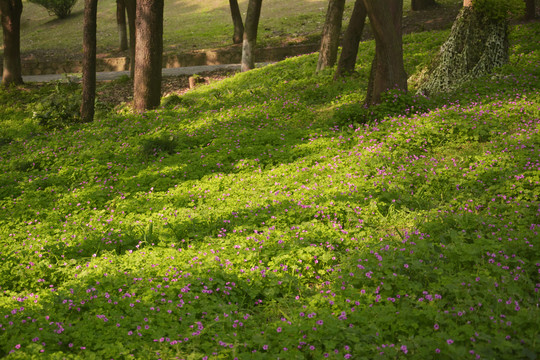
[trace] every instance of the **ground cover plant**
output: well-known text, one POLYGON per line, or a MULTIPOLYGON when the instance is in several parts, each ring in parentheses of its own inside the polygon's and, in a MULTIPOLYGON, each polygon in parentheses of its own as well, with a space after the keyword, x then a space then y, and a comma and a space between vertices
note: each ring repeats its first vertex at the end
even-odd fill
MULTIPOLYGON (((391 92, 379 108, 353 111, 364 95, 374 43, 362 43, 355 77, 334 83, 331 69, 315 74, 316 54, 298 57, 201 87, 165 103, 162 109, 144 114, 110 113, 99 115, 94 123, 47 127, 32 116, 42 90, 23 88, 0 93, 0 357, 15 359, 39 358, 238 359, 400 358, 535 359, 539 350, 539 184, 540 180, 539 93, 539 24, 513 27, 511 63, 490 76, 472 82, 456 93, 430 99, 391 92)), ((406 69, 412 75, 427 63, 448 32, 425 32, 404 37, 406 69)))

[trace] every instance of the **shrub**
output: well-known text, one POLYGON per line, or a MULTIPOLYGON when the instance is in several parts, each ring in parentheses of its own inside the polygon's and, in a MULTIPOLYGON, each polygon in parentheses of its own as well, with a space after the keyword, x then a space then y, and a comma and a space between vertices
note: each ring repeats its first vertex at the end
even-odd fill
POLYGON ((506 20, 510 18, 518 18, 523 15, 525 7, 524 1, 520 0, 473 0, 473 6, 478 12, 482 13, 490 19, 497 21, 502 21, 506 20))
POLYGON ((77 1, 78 0, 28 0, 33 3, 34 3, 43 7, 48 11, 50 15, 54 15, 60 19, 64 19, 71 14, 72 9, 77 1))
POLYGON ((77 84, 63 84, 57 83, 50 95, 42 98, 30 109, 33 113, 32 118, 38 120, 40 125, 48 129, 58 129, 63 128, 80 120, 81 91, 77 84))

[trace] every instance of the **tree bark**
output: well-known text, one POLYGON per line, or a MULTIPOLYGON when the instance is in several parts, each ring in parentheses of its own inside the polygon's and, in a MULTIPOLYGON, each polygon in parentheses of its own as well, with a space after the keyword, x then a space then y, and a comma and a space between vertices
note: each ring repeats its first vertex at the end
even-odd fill
POLYGON ((91 122, 94 118, 94 109, 96 86, 96 42, 97 20, 97 4, 98 0, 85 0, 84 8, 83 37, 83 66, 82 89, 82 101, 80 111, 82 122, 91 122))
POLYGON ((23 84, 20 50, 20 34, 21 16, 23 8, 22 0, 0 0, 0 14, 3 32, 3 49, 4 53, 3 60, 3 66, 2 83, 4 86, 8 86, 12 84, 23 84))
POLYGON ((163 18, 164 0, 137 0, 136 36, 135 66, 134 83, 134 108, 139 111, 142 111, 155 108, 159 106, 161 94, 162 64, 163 40, 163 18))
POLYGON ((365 103, 371 105, 379 103, 381 94, 390 89, 396 88, 407 91, 407 75, 404 68, 403 57, 402 34, 402 24, 403 0, 388 0, 384 1, 376 0, 363 0, 367 11, 374 36, 376 45, 376 51, 372 66, 365 103))
POLYGON ((243 39, 244 27, 241 14, 237 0, 229 0, 230 8, 234 27, 233 42, 234 44, 238 44, 242 43, 243 39))
POLYGON ((495 68, 507 63, 509 59, 508 22, 492 20, 476 12, 472 6, 464 6, 453 24, 449 38, 442 46, 439 53, 427 70, 420 75, 418 92, 427 95, 444 92, 454 91, 466 82, 470 80, 489 73, 495 68))
POLYGON ((116 15, 117 23, 119 38, 119 51, 123 51, 128 49, 127 26, 126 19, 126 9, 125 5, 124 0, 117 0, 117 10, 116 15))
POLYGON ((247 12, 243 37, 242 55, 241 64, 241 71, 244 72, 253 69, 255 66, 254 55, 254 51, 256 44, 258 27, 262 4, 262 0, 249 0, 247 12))
POLYGON ((536 15, 535 2, 535 0, 525 0, 525 10, 524 19, 527 20, 531 20, 535 19, 536 15))
POLYGON ((344 37, 342 50, 334 78, 334 80, 347 74, 353 73, 355 68, 359 45, 365 24, 365 19, 367 14, 366 9, 362 0, 356 0, 347 30, 344 37))
POLYGON ((123 0, 124 2, 127 14, 129 29, 129 43, 130 75, 131 79, 135 78, 134 77, 135 61, 136 35, 136 0, 123 0))
POLYGON ((411 0, 411 10, 416 11, 426 10, 426 9, 435 5, 437 5, 436 4, 435 0, 411 0))
POLYGON ((345 3, 345 0, 330 0, 327 11, 326 18, 322 33, 321 42, 318 61, 316 70, 317 72, 327 67, 331 67, 336 63, 339 44, 339 39, 341 31, 342 21, 345 3))

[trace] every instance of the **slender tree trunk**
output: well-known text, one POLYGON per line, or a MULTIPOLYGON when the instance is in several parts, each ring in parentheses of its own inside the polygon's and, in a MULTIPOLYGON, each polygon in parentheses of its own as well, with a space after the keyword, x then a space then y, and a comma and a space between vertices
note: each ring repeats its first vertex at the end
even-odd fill
POLYGON ((366 97, 366 105, 378 104, 381 94, 390 89, 396 88, 407 91, 407 75, 404 68, 403 57, 402 34, 402 24, 403 0, 388 0, 384 1, 376 0, 364 0, 364 4, 366 8, 370 21, 376 44, 376 53, 372 64, 371 75, 368 84, 368 91, 366 97))
POLYGON ((242 72, 250 70, 255 67, 254 55, 254 51, 256 44, 258 27, 262 4, 262 0, 249 0, 245 24, 245 28, 243 36, 242 56, 241 65, 241 70, 242 72))
POLYGON ((341 31, 342 21, 345 3, 345 0, 330 0, 329 3, 322 35, 318 61, 316 71, 319 71, 327 67, 331 67, 336 63, 339 44, 339 39, 341 31))
POLYGON ((353 73, 355 68, 359 45, 365 24, 365 19, 367 15, 366 9, 363 0, 356 0, 347 30, 344 37, 342 50, 334 78, 334 80, 348 73, 353 73))
POLYGON ((82 90, 82 101, 80 111, 82 122, 89 122, 93 121, 94 115, 94 109, 96 85, 96 42, 97 20, 97 4, 98 0, 85 0, 84 9, 83 38, 83 67, 82 90))
POLYGON ((411 0, 411 10, 415 11, 419 11, 424 10, 435 5, 437 5, 436 4, 435 0, 411 0))
POLYGON ((163 18, 164 0, 137 0, 136 40, 135 65, 134 88, 134 108, 139 111, 156 108, 160 104, 161 90, 162 68, 163 36, 163 18))
POLYGON ((23 5, 21 0, 0 0, 0 14, 3 32, 3 49, 4 53, 3 60, 3 66, 2 83, 4 86, 8 86, 12 84, 23 84, 20 50, 20 33, 21 17, 23 5))
POLYGON ((489 73, 495 68, 507 63, 509 58, 508 24, 506 20, 499 21, 490 19, 483 15, 476 12, 472 6, 466 6, 464 1, 464 5, 453 25, 449 37, 441 47, 439 54, 419 78, 419 87, 418 92, 427 95, 444 92, 448 92, 456 90, 466 82, 470 80, 489 73))
POLYGON ((134 77, 135 61, 136 35, 136 0, 123 0, 124 2, 127 14, 129 29, 129 43, 130 75, 131 79, 135 78, 134 77))
POLYGON ((229 0, 230 8, 234 27, 233 42, 234 44, 238 44, 242 43, 243 39, 244 27, 241 14, 237 0, 229 0))
POLYGON ((119 50, 123 51, 128 49, 127 27, 126 18, 126 9, 125 5, 124 0, 117 0, 117 11, 116 15, 117 23, 119 38, 119 50))
POLYGON ((532 20, 536 17, 535 0, 525 0, 525 6, 526 4, 524 18, 526 20, 532 20))

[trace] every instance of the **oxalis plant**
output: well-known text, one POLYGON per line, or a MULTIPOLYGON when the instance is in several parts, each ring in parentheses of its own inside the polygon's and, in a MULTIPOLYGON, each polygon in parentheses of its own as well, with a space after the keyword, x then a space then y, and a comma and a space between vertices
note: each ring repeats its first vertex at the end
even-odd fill
MULTIPOLYGON (((530 40, 540 29, 538 22, 514 27, 509 63, 453 92, 424 100, 392 91, 386 95, 384 104, 360 120, 349 119, 354 103, 363 103, 375 43, 360 43, 357 77, 334 82, 332 70, 315 74, 316 54, 296 57, 181 94, 182 101, 145 114, 107 113, 96 116, 95 122, 50 129, 32 117, 31 103, 41 101, 40 89, 10 93, 0 88, 0 358, 20 359, 534 359, 539 352, 539 221, 540 115, 538 107, 539 44, 530 40)), ((405 65, 409 74, 426 64, 448 33, 424 32, 404 37, 405 65)))

